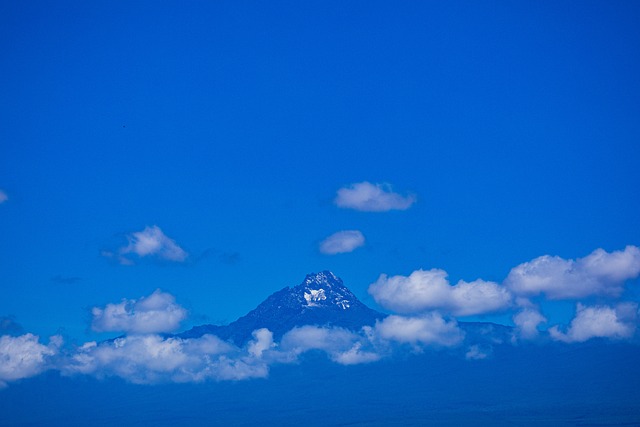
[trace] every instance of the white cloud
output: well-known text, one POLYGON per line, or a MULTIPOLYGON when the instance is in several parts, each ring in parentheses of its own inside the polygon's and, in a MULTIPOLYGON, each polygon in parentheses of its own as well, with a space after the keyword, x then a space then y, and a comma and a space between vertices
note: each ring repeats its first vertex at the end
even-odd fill
POLYGON ((172 239, 166 236, 159 227, 155 226, 148 226, 143 230, 139 232, 134 232, 127 236, 129 244, 119 250, 120 259, 123 264, 129 264, 133 262, 124 256, 131 254, 135 254, 140 257, 154 256, 167 261, 182 262, 187 258, 188 254, 172 239))
POLYGON ((309 325, 292 329, 283 336, 279 347, 280 355, 280 360, 293 361, 301 354, 311 350, 320 350, 326 352, 330 359, 339 364, 348 365, 373 362, 378 360, 382 357, 374 351, 368 351, 364 349, 368 342, 363 336, 341 328, 327 328, 309 325))
POLYGON ((329 353, 337 351, 349 349, 358 340, 358 336, 352 332, 341 328, 329 328, 307 325, 308 326, 297 327, 284 334, 280 343, 280 350, 294 354, 300 354, 310 350, 322 350, 329 353))
POLYGON ((553 339, 565 342, 581 342, 586 341, 592 338, 604 338, 621 339, 630 338, 635 333, 638 305, 635 303, 624 303, 620 304, 614 308, 607 306, 597 306, 589 307, 578 303, 576 316, 572 321, 566 334, 560 330, 558 326, 554 326, 548 330, 553 339))
POLYGON ((154 333, 174 331, 186 317, 187 311, 175 302, 175 298, 170 294, 157 290, 150 295, 136 300, 124 300, 117 304, 107 304, 104 308, 96 307, 92 308, 92 328, 98 332, 114 331, 132 333, 154 333))
POLYGON ((262 356, 264 352, 271 349, 275 347, 275 344, 273 340, 273 333, 269 330, 265 328, 261 328, 252 332, 253 340, 249 343, 248 348, 248 353, 253 356, 258 357, 262 356))
POLYGON ((447 321, 437 313, 430 313, 419 317, 407 317, 395 315, 391 315, 380 321, 376 322, 374 330, 376 335, 385 340, 394 341, 402 343, 435 345, 446 346, 453 346, 458 344, 464 339, 464 333, 459 329, 456 320, 447 321))
POLYGON ((454 286, 450 286, 445 270, 432 269, 427 271, 421 270, 414 271, 408 276, 395 276, 389 277, 383 273, 375 283, 371 284, 368 291, 382 307, 401 313, 417 313, 434 309, 446 311, 457 316, 464 316, 480 314, 502 310, 510 306, 512 297, 507 289, 493 282, 478 280, 471 282, 460 281, 454 286))
POLYGON ((514 314, 513 320, 516 327, 516 332, 519 338, 526 339, 535 339, 539 334, 538 325, 547 321, 547 320, 540 312, 533 308, 526 308, 515 315, 514 314))
POLYGON ((59 367, 65 375, 81 374, 99 377, 117 376, 134 383, 147 384, 162 382, 200 382, 208 380, 238 380, 267 377, 271 364, 296 362, 302 353, 312 350, 319 350, 327 353, 330 359, 339 364, 348 365, 376 361, 381 357, 374 352, 364 350, 366 342, 363 336, 340 328, 323 328, 315 326, 304 326, 290 331, 283 337, 279 345, 273 342, 273 333, 265 328, 252 331, 253 339, 241 349, 212 335, 205 335, 199 338, 185 339, 174 337, 163 337, 155 334, 124 336, 111 341, 89 342, 78 348, 59 367))
POLYGON ((403 196, 392 191, 391 185, 387 184, 373 184, 365 181, 360 183, 354 183, 347 187, 341 188, 337 191, 337 195, 334 202, 338 207, 370 212, 380 212, 394 210, 405 210, 415 203, 416 199, 415 195, 403 196))
MULTIPOLYGON (((94 342, 88 343, 79 348, 63 368, 64 374, 87 374, 99 377, 117 376, 134 383, 153 383, 170 381, 177 382, 200 382, 208 379, 221 380, 237 380, 268 376, 268 366, 256 352, 250 354, 211 335, 205 335, 196 339, 164 338, 157 335, 134 335, 120 338, 98 344, 94 342)), ((248 346, 254 350, 262 345, 253 341, 248 346)), ((254 335, 260 340, 267 338, 260 332, 254 335)))
POLYGON ((8 195, 4 191, 0 189, 0 204, 1 204, 8 200, 8 195))
POLYGON ((544 255, 533 260, 522 264, 512 269, 504 283, 513 293, 530 296, 544 293, 549 299, 570 299, 587 297, 593 295, 619 296, 623 290, 624 281, 638 277, 640 273, 640 248, 633 246, 628 246, 622 251, 616 251, 608 253, 602 249, 597 249, 588 256, 574 260, 568 260, 555 256, 544 255))
POLYGON ((351 365, 374 362, 381 359, 381 355, 372 351, 364 351, 362 342, 356 342, 351 348, 345 351, 335 353, 331 356, 333 361, 343 365, 351 365))
POLYGON ((329 255, 352 252, 357 248, 363 246, 365 242, 365 237, 359 230, 347 230, 345 231, 340 231, 335 233, 323 240, 320 244, 319 249, 321 253, 329 255))
POLYGON ((62 344, 62 338, 58 336, 51 337, 49 346, 39 343, 39 337, 30 333, 22 335, 15 337, 5 335, 0 337, 0 388, 6 386, 6 382, 34 376, 47 369, 51 358, 58 353, 58 349, 62 344))

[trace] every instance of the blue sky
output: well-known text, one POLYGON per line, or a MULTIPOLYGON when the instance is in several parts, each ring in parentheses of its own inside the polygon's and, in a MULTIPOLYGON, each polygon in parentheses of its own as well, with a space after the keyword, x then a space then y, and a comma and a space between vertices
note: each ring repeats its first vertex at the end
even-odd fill
MULTIPOLYGON (((382 275, 407 277, 419 269, 447 271, 450 284, 481 279, 502 285, 512 268, 546 254, 569 259, 584 258, 600 247, 608 253, 640 245, 640 80, 639 6, 634 2, 416 3, 400 5, 383 2, 292 2, 262 3, 229 1, 149 4, 141 2, 1 2, 0 7, 0 191, 0 316, 41 337, 57 334, 78 343, 106 336, 91 326, 92 308, 151 295, 157 288, 173 296, 188 313, 181 325, 230 322, 249 311, 272 292, 300 282, 307 273, 331 269, 369 306, 389 310, 399 302, 378 305, 369 287, 382 275), (339 204, 339 190, 354 190, 361 183, 394 200, 379 210, 339 204), (323 249, 326 239, 340 231, 354 232, 335 254, 323 249), (152 234, 151 247, 144 247, 145 230, 152 234)), ((579 308, 639 301, 637 273, 631 272, 614 283, 595 283, 593 292, 578 297, 550 298, 534 295, 531 301, 552 325, 568 325, 579 308)), ((514 309, 455 317, 513 322, 514 309)), ((449 302, 436 308, 458 314, 466 312, 449 302)))

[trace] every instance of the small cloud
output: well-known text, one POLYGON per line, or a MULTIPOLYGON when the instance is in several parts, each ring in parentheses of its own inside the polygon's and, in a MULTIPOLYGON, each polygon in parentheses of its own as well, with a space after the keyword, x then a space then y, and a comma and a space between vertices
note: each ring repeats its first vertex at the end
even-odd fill
POLYGON ((160 228, 154 225, 145 227, 142 231, 131 233, 126 236, 129 242, 127 246, 121 247, 116 253, 106 250, 101 251, 101 255, 105 257, 115 259, 121 264, 126 265, 130 265, 134 264, 131 254, 141 258, 144 257, 154 257, 162 260, 176 262, 184 262, 189 254, 181 248, 174 240, 166 236, 160 228))
POLYGON ((0 205, 9 199, 8 196, 5 191, 4 191, 0 189, 0 205))
POLYGON ((58 336, 51 337, 49 345, 40 344, 38 336, 28 333, 23 335, 15 337, 7 335, 0 336, 0 388, 5 387, 7 381, 12 381, 37 375, 50 367, 49 364, 51 358, 58 353, 59 348, 62 344, 62 339, 58 336))
POLYGON ((327 255, 332 255, 342 253, 348 253, 353 251, 357 248, 363 246, 365 242, 365 237, 359 230, 346 230, 334 233, 322 241, 319 246, 320 252, 327 255))
POLYGON ((482 360, 487 358, 491 356, 492 352, 492 348, 489 346, 471 345, 465 355, 466 360, 482 360))
POLYGON ((117 304, 108 304, 104 307, 93 307, 92 312, 92 329, 98 332, 156 333, 173 331, 178 328, 180 324, 186 317, 187 311, 175 302, 175 298, 170 294, 157 290, 150 295, 136 300, 125 300, 117 304))
POLYGON ((375 362, 381 359, 381 355, 372 351, 364 351, 362 342, 356 342, 351 348, 345 351, 339 352, 331 357, 334 362, 344 365, 352 365, 375 362))
POLYGON ((381 212, 393 210, 405 210, 411 207, 415 203, 416 199, 415 195, 411 194, 404 196, 394 192, 390 184, 373 184, 365 181, 365 182, 351 184, 347 187, 341 188, 337 191, 337 195, 334 202, 338 207, 370 212, 381 212))
POLYGON ((625 281, 638 277, 640 273, 640 248, 633 246, 628 246, 622 251, 616 251, 608 253, 602 249, 597 249, 588 256, 574 260, 568 260, 555 256, 544 255, 533 260, 522 264, 512 269, 504 283, 511 291, 518 295, 532 296, 544 293, 550 299, 567 299, 582 298, 594 295, 601 295, 617 297, 622 293, 625 281))
POLYGON ((439 310, 448 312, 456 316, 465 316, 481 314, 503 310, 511 306, 512 297, 508 290, 493 282, 478 280, 471 282, 460 281, 452 287, 447 279, 447 274, 444 270, 432 269, 427 271, 421 270, 414 271, 408 276, 395 276, 389 277, 383 273, 375 283, 371 284, 368 290, 378 304, 387 309, 406 314, 423 312, 427 310, 439 310))
POLYGON ((548 330, 552 339, 569 343, 576 342, 583 342, 593 338, 600 338, 623 339, 632 337, 635 331, 638 307, 638 303, 622 303, 615 307, 603 306, 597 306, 589 307, 578 303, 576 315, 566 333, 561 331, 558 326, 554 326, 548 330))
POLYGON ((178 246, 174 240, 166 236, 159 227, 155 226, 147 227, 142 231, 133 233, 128 236, 129 241, 129 245, 121 250, 121 254, 134 253, 140 257, 151 256, 156 256, 165 260, 180 262, 184 261, 188 255, 182 248, 178 246))
POLYGON ((376 322, 375 328, 375 333, 382 339, 403 343, 418 344, 437 345, 447 347, 454 346, 462 342, 465 333, 459 329, 456 320, 447 321, 437 313, 429 313, 424 315, 416 317, 407 317, 395 315, 391 315, 380 321, 376 322))
POLYGON ((70 285, 75 284, 81 281, 82 279, 83 278, 72 276, 68 276, 56 275, 50 279, 51 281, 59 284, 70 285))

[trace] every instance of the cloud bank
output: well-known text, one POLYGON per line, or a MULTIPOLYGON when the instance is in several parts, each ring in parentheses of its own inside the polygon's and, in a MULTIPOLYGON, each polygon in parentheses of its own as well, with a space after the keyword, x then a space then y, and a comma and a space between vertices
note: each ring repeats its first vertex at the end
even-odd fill
POLYGON ((353 251, 359 247, 363 246, 365 242, 365 237, 359 230, 346 230, 334 233, 322 241, 319 246, 320 252, 327 255, 331 255, 343 253, 348 253, 353 251))
POLYGON ((360 183, 355 183, 339 189, 334 202, 338 207, 368 212, 381 212, 393 210, 405 210, 411 207, 415 203, 416 199, 415 195, 409 195, 403 196, 397 193, 393 192, 391 185, 387 184, 373 184, 365 181, 360 183))
POLYGON ((268 372, 267 366, 258 353, 249 354, 209 334, 196 339, 164 338, 158 335, 151 334, 120 337, 110 342, 98 343, 94 342, 86 343, 67 359, 62 367, 62 372, 67 375, 78 374, 92 375, 101 378, 111 376, 117 376, 134 383, 145 384, 164 382, 201 382, 208 379, 221 380, 238 380, 250 378, 265 377, 268 372))
POLYGON ((4 191, 0 189, 0 205, 8 200, 8 196, 5 191, 4 191))

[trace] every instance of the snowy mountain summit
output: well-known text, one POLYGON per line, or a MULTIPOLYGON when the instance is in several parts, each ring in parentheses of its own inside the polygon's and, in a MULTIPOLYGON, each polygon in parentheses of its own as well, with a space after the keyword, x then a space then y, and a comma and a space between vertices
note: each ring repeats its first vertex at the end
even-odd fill
POLYGON ((334 305, 339 307, 344 310, 349 309, 351 301, 357 301, 355 295, 347 288, 343 284, 342 280, 329 271, 324 271, 319 273, 307 275, 303 283, 297 286, 294 290, 300 288, 303 293, 304 298, 308 307, 329 306, 334 305))
POLYGON ((248 314, 225 326, 211 325, 198 326, 178 335, 184 338, 196 337, 209 333, 214 334, 241 346, 250 339, 253 330, 266 327, 274 333, 274 338, 278 339, 285 333, 295 327, 309 325, 341 327, 356 331, 367 325, 373 325, 377 319, 384 318, 383 314, 371 309, 364 304, 344 285, 342 280, 329 271, 308 274, 303 282, 293 288, 287 287, 273 294, 248 314))

